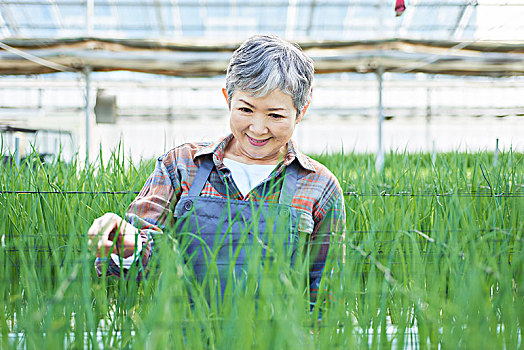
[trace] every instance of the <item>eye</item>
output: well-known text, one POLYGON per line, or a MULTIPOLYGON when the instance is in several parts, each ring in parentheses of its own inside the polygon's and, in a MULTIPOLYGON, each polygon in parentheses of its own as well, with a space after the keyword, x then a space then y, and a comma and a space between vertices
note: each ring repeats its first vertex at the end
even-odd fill
POLYGON ((279 114, 273 113, 271 114, 269 114, 272 118, 277 119, 282 119, 286 117, 284 116, 279 114))
POLYGON ((241 107, 238 109, 242 112, 246 113, 250 113, 253 111, 250 108, 246 107, 241 107))

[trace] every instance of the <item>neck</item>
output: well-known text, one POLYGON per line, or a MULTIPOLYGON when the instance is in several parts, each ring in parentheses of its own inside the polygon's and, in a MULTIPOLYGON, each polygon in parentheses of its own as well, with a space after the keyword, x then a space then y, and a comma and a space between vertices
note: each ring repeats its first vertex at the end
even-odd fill
POLYGON ((283 146, 278 153, 269 157, 259 158, 254 157, 244 153, 238 148, 238 144, 235 138, 233 138, 226 147, 224 153, 224 157, 234 160, 241 163, 248 164, 271 165, 277 165, 284 157, 287 151, 287 145, 283 146))

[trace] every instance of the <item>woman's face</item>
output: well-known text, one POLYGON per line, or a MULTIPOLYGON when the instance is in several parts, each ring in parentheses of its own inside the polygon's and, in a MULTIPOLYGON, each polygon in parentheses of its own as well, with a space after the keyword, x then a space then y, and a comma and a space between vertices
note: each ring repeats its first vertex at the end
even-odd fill
POLYGON ((250 93, 243 91, 234 91, 230 103, 230 126, 234 137, 226 150, 226 155, 247 164, 276 164, 287 151, 287 143, 291 138, 296 125, 306 111, 305 107, 299 118, 291 96, 277 89, 262 97, 253 97, 250 93))

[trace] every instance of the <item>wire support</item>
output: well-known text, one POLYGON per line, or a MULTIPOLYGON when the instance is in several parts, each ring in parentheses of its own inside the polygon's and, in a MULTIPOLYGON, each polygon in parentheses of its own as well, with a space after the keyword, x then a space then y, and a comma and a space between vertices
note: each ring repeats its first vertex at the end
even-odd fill
POLYGON ((0 191, 0 194, 79 194, 96 195, 103 194, 116 195, 135 194, 139 194, 139 191, 0 191))
MULTIPOLYGON (((480 197, 509 198, 524 198, 524 193, 508 193, 502 192, 498 193, 480 192, 456 192, 434 193, 426 192, 414 193, 407 191, 402 191, 390 193, 384 191, 373 193, 363 193, 351 191, 345 191, 343 196, 350 197, 438 197, 471 197, 476 198, 480 197)), ((139 194, 139 191, 50 191, 8 190, 0 190, 0 194, 25 194, 30 195, 51 194, 55 195, 60 194, 64 194, 68 195, 72 194, 85 195, 114 195, 139 194)))
POLYGON ((499 193, 475 192, 457 192, 435 193, 426 192, 416 193, 401 191, 392 193, 388 193, 384 191, 376 193, 344 192, 344 196, 351 197, 438 197, 475 197, 473 198, 482 197, 491 197, 514 198, 524 198, 524 193, 507 193, 503 192, 499 193))
MULTIPOLYGON (((465 229, 461 228, 451 229, 423 229, 419 230, 409 229, 398 229, 376 230, 378 229, 362 230, 358 229, 354 230, 345 230, 346 234, 371 234, 390 233, 392 234, 406 232, 421 232, 425 234, 443 233, 495 233, 499 232, 507 234, 521 232, 517 229, 512 229, 514 228, 507 229, 496 227, 488 229, 465 229)), ((87 238, 87 233, 44 233, 40 234, 25 234, 21 235, 13 234, 5 234, 3 239, 11 239, 20 237, 24 239, 35 238, 42 238, 59 237, 63 238, 78 237, 87 238)), ((172 232, 169 231, 165 232, 149 232, 148 234, 152 236, 159 236, 165 234, 172 234, 172 232)), ((209 231, 210 232, 200 232, 201 234, 214 235, 217 233, 209 231)), ((273 234, 283 234, 288 235, 289 233, 283 233, 273 232, 273 234)), ((323 233, 323 235, 330 235, 330 233, 323 233)), ((385 242, 382 239, 381 242, 385 242)))

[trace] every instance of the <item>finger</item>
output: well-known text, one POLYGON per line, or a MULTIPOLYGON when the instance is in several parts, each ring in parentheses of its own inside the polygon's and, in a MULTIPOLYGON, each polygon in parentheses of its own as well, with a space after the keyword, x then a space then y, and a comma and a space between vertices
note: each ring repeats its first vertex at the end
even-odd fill
POLYGON ((98 257, 108 257, 109 254, 114 253, 115 253, 114 243, 112 242, 113 241, 100 239, 97 243, 96 246, 96 253, 98 257))
POLYGON ((97 234, 98 229, 97 229, 99 225, 100 218, 98 218, 94 220, 87 233, 88 237, 91 237, 97 234))
POLYGON ((112 241, 117 241, 121 240, 121 237, 123 237, 125 233, 124 229, 125 227, 125 221, 121 218, 118 216, 116 216, 111 218, 113 226, 113 230, 110 232, 109 239, 114 240, 112 241))
POLYGON ((101 225, 102 229, 99 235, 100 239, 99 245, 105 249, 101 253, 107 256, 110 252, 118 254, 120 247, 116 238, 120 237, 119 228, 119 217, 115 215, 107 217, 107 221, 101 225))
POLYGON ((100 256, 101 253, 105 253, 106 249, 105 248, 102 252, 102 248, 108 245, 111 246, 112 242, 108 240, 109 232, 114 228, 107 216, 105 215, 97 219, 96 219, 89 231, 90 239, 89 237, 88 243, 91 249, 96 248, 97 256, 100 256))
POLYGON ((98 256, 103 253, 104 255, 108 250, 112 249, 114 237, 114 235, 117 231, 117 228, 120 221, 123 221, 119 216, 113 213, 106 213, 98 218, 94 220, 91 226, 88 231, 88 246, 90 250, 96 249, 97 255, 98 256))
POLYGON ((123 236, 119 236, 119 238, 116 243, 119 244, 119 247, 122 247, 121 253, 122 253, 124 257, 128 257, 134 253, 139 243, 140 231, 132 225, 128 223, 126 223, 125 231, 123 236))
POLYGON ((104 226, 107 225, 107 217, 102 216, 94 220, 92 225, 91 226, 88 231, 88 243, 93 244, 94 242, 98 241, 100 234, 104 226))
POLYGON ((114 242, 106 238, 107 237, 100 236, 100 238, 96 243, 96 250, 97 256, 102 257, 106 257, 111 253, 116 253, 116 249, 114 246, 114 242))
POLYGON ((93 221, 93 223, 89 229, 87 234, 88 238, 88 245, 89 249, 95 248, 94 247, 94 243, 98 241, 98 234, 100 231, 100 226, 101 218, 98 218, 93 221))
POLYGON ((111 219, 111 217, 106 214, 94 220, 92 225, 88 231, 88 235, 91 240, 95 237, 98 236, 103 228, 110 223, 111 219))

